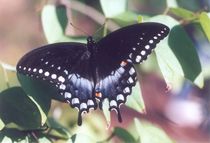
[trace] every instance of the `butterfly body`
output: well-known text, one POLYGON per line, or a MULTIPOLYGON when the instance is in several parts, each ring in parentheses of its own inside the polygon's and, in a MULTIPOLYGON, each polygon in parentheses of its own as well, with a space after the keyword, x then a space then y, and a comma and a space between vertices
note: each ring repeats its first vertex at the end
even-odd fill
POLYGON ((57 88, 60 94, 70 106, 79 110, 78 123, 80 126, 82 123, 82 114, 89 111, 91 109, 97 109, 97 106, 102 109, 104 99, 108 99, 110 108, 110 110, 116 110, 118 117, 118 121, 123 121, 120 112, 120 105, 126 102, 127 96, 131 94, 132 88, 136 83, 137 77, 136 71, 133 64, 142 63, 152 51, 160 40, 167 36, 169 32, 169 28, 163 24, 155 23, 143 23, 141 24, 137 24, 125 27, 111 33, 96 43, 92 37, 87 37, 87 44, 79 43, 58 43, 44 46, 34 50, 25 55, 17 64, 17 71, 22 74, 40 79, 49 81, 51 83, 57 88))

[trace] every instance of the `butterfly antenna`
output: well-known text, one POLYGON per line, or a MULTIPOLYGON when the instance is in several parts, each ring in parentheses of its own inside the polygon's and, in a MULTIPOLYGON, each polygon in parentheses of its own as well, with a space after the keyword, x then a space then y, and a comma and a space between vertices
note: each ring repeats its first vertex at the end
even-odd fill
POLYGON ((88 36, 90 36, 88 33, 82 30, 76 26, 71 22, 70 21, 70 25, 75 29, 83 33, 88 36))

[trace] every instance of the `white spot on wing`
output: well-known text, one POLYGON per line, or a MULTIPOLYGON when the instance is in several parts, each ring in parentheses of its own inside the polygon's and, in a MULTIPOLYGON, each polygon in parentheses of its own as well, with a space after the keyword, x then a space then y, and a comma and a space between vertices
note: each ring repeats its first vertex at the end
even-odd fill
POLYGON ((71 98, 72 95, 70 94, 72 93, 66 92, 64 94, 65 99, 66 98, 71 98))
POLYGON ((141 58, 140 54, 139 56, 138 54, 136 57, 136 62, 140 62, 141 58))
POLYGON ((52 79, 56 79, 57 77, 57 75, 56 74, 52 74, 51 77, 52 79))
POLYGON ((131 88, 127 87, 122 91, 125 93, 130 93, 130 89, 131 88))
POLYGON ((128 83, 133 83, 134 82, 131 76, 130 78, 129 76, 128 83))
POLYGON ((36 72, 38 70, 35 68, 34 67, 33 72, 36 72))
POLYGON ((141 50, 141 55, 143 55, 143 57, 146 53, 147 52, 143 50, 142 52, 141 50))
POLYGON ((72 101, 73 106, 75 104, 79 104, 79 99, 77 98, 73 98, 72 101))
POLYGON ((131 67, 129 71, 129 74, 132 75, 136 72, 135 71, 133 67, 131 67))
POLYGON ((87 104, 85 103, 81 103, 80 107, 80 111, 82 109, 86 109, 87 108, 87 104))
POLYGON ((45 76, 49 76, 50 74, 48 71, 44 73, 45 76))
POLYGON ((149 40, 149 42, 151 45, 154 41, 153 40, 149 40))
POLYGON ((117 101, 122 100, 120 101, 124 101, 124 96, 121 94, 120 93, 117 97, 117 101))
POLYGON ((64 81, 65 83, 65 81, 64 77, 60 76, 59 75, 58 80, 63 83, 64 81))
POLYGON ((149 50, 147 49, 150 49, 150 47, 151 46, 147 45, 146 44, 145 49, 149 50))
POLYGON ((40 74, 44 72, 43 71, 42 69, 39 69, 39 72, 40 74))
POLYGON ((113 107, 113 106, 117 107, 117 104, 115 100, 113 100, 110 102, 110 106, 113 107))
POLYGON ((89 99, 87 102, 88 106, 90 106, 94 105, 94 102, 93 101, 89 99))
POLYGON ((65 90, 66 89, 66 85, 62 84, 58 87, 62 90, 65 90))

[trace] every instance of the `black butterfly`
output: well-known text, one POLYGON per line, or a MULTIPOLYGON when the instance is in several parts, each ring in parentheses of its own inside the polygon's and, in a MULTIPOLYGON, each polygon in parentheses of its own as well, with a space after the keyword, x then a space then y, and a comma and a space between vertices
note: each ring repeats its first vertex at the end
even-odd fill
POLYGON ((136 83, 137 77, 135 69, 133 65, 143 62, 161 40, 167 36, 169 32, 169 28, 163 24, 147 22, 149 23, 134 24, 115 31, 109 34, 96 43, 91 36, 87 38, 87 44, 70 42, 66 43, 58 43, 47 45, 32 51, 27 54, 21 59, 17 65, 17 71, 22 74, 48 81, 55 85, 59 91, 60 95, 64 97, 66 101, 70 104, 72 108, 76 108, 79 110, 78 119, 78 125, 82 125, 82 114, 89 111, 91 109, 97 109, 97 102, 102 110, 102 103, 105 98, 109 99, 110 110, 114 109, 117 113, 120 123, 122 120, 120 112, 120 105, 126 102, 127 96, 131 94, 132 88, 136 83))

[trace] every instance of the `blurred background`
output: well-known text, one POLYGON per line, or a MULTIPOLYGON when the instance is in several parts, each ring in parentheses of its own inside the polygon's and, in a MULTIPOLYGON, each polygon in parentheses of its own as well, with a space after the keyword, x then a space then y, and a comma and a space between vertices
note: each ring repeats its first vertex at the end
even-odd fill
MULTIPOLYGON (((204 87, 201 89, 187 80, 179 79, 182 81, 177 83, 177 85, 166 84, 160 72, 155 64, 154 55, 149 61, 144 63, 140 68, 139 76, 140 80, 142 93, 146 110, 145 113, 140 113, 124 106, 122 110, 124 121, 122 124, 118 123, 113 114, 111 126, 117 126, 127 128, 131 123, 135 117, 148 121, 160 127, 166 132, 168 136, 176 142, 183 143, 206 143, 210 142, 210 58, 210 44, 204 33, 200 30, 198 25, 192 25, 190 24, 185 26, 185 30, 187 31, 195 46, 204 72, 204 87)), ((20 0, 16 1, 10 0, 0 0, 0 61, 8 64, 14 66, 23 55, 33 49, 46 44, 48 44, 43 31, 41 19, 41 11, 45 4, 49 2, 44 0, 20 0)), ((85 116, 84 127, 87 119, 89 128, 81 127, 75 127, 77 115, 77 111, 70 108, 67 104, 56 101, 53 101, 52 106, 50 111, 50 115, 60 122, 64 126, 70 129, 72 133, 82 132, 80 133, 94 132, 94 136, 98 132, 105 139, 107 132, 111 132, 111 127, 107 129, 106 122, 100 110, 85 116), (100 122, 92 120, 92 115, 100 119, 100 122), (67 116, 71 113, 71 117, 67 116), (74 120, 72 115, 75 115, 74 120)), ((128 9, 146 17, 161 14, 163 14, 166 10, 167 5, 165 0, 132 0, 128 2, 128 9)), ((99 19, 100 23, 79 12, 75 9, 79 6, 75 5, 76 8, 73 8, 68 11, 68 17, 74 25, 89 33, 93 33, 105 22, 99 19)), ((210 0, 177 0, 178 6, 196 13, 203 11, 209 12, 210 8, 210 0)), ((99 1, 91 0, 80 0, 78 2, 88 6, 102 14, 102 10, 99 1)), ((65 31, 67 35, 81 36, 86 36, 80 31, 73 29, 69 23, 65 31)), ((67 0, 51 1, 50 2, 58 4, 66 3, 67 0)), ((115 142, 119 141, 117 138, 115 142)))

